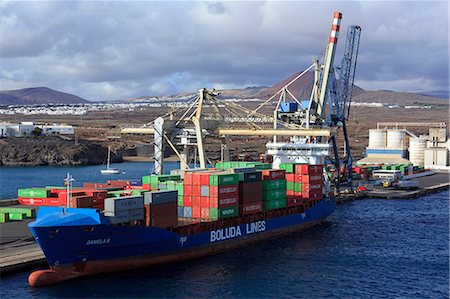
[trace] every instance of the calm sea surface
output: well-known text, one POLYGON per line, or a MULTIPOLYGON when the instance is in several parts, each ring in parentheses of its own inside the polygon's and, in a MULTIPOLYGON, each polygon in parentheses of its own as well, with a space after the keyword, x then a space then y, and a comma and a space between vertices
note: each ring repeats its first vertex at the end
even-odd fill
MULTIPOLYGON (((154 162, 143 163, 131 162, 124 163, 119 163, 111 164, 111 167, 117 167, 122 172, 126 174, 110 175, 101 175, 100 170, 106 168, 105 165, 67 167, 63 166, 54 166, 10 167, 0 167, 0 199, 9 198, 17 198, 17 190, 21 188, 55 186, 63 186, 68 171, 72 175, 75 180, 73 184, 74 187, 82 186, 84 182, 104 182, 110 179, 126 179, 140 181, 142 176, 152 173, 154 162)), ((179 162, 165 162, 165 173, 168 173, 170 170, 179 168, 179 162)))
MULTIPOLYGON (((29 271, 1 277, 0 298, 133 297, 159 297, 204 298, 256 297, 347 298, 449 298, 449 191, 412 200, 388 200, 368 199, 337 206, 337 210, 324 225, 305 232, 271 240, 258 245, 210 257, 174 264, 118 273, 80 278, 60 284, 41 288, 30 288, 26 281, 29 271)), ((66 174, 67 168, 34 167, 30 168, 7 168, 5 173, 11 175, 8 179, 9 188, 26 187, 33 181, 39 185, 53 184, 66 174)), ((101 167, 84 167, 77 172, 77 168, 70 168, 78 182, 92 179, 91 175, 96 175, 101 167)), ((148 163, 133 163, 136 173, 126 170, 130 177, 137 179, 148 171, 148 163)), ((2 197, 15 195, 2 185, 2 197)), ((124 171, 128 164, 117 164, 124 171)))

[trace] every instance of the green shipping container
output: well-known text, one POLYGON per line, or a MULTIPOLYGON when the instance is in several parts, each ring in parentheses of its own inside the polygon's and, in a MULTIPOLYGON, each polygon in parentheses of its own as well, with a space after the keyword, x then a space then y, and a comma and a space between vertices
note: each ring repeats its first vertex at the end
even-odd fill
POLYGON ((209 211, 209 218, 212 220, 218 220, 218 209, 216 208, 210 208, 209 211))
POLYGON ((179 207, 183 207, 184 205, 184 196, 180 195, 178 195, 178 205, 179 207))
POLYGON ((283 163, 279 165, 279 169, 281 170, 285 170, 287 174, 288 173, 294 173, 294 165, 296 164, 290 163, 283 163))
POLYGON ((222 186, 233 185, 238 184, 239 180, 238 179, 238 174, 212 174, 214 175, 210 175, 210 185, 213 186, 222 186))
POLYGON ((0 212, 3 213, 11 213, 9 212, 18 213, 25 213, 28 219, 29 218, 35 218, 36 216, 36 209, 34 208, 0 208, 0 212))
POLYGON ((293 191, 296 192, 302 192, 302 183, 300 182, 296 182, 295 184, 294 182, 294 187, 293 191))
POLYGON ((23 220, 27 218, 27 217, 26 213, 14 212, 9 212, 9 219, 12 220, 23 220))
POLYGON ((178 195, 180 196, 184 195, 184 187, 182 181, 181 183, 177 183, 176 186, 176 190, 178 191, 178 195))
POLYGON ((286 180, 284 179, 282 180, 264 180, 263 183, 263 189, 264 191, 269 190, 283 189, 286 190, 286 180))
POLYGON ((142 179, 142 183, 145 184, 150 184, 150 180, 151 176, 143 176, 142 179))
POLYGON ((10 220, 10 215, 11 214, 7 213, 0 212, 0 223, 2 223, 9 222, 10 220))
POLYGON ((18 192, 18 197, 32 198, 46 198, 50 196, 50 190, 43 188, 29 188, 27 189, 19 189, 18 192))
POLYGON ((239 212, 239 210, 238 206, 229 206, 231 207, 220 208, 219 211, 219 215, 220 219, 222 219, 234 217, 238 216, 239 212))
POLYGON ((294 189, 294 182, 291 182, 287 181, 286 184, 286 189, 289 190, 293 191, 294 189))
POLYGON ((287 204, 285 197, 284 199, 280 199, 267 201, 264 201, 264 210, 272 210, 277 209, 284 208, 288 205, 287 204))
POLYGON ((219 170, 223 170, 224 168, 223 164, 225 163, 223 162, 217 162, 215 166, 216 169, 219 170))
POLYGON ((286 199, 286 190, 280 189, 277 190, 263 191, 263 200, 266 201, 282 199, 286 199))
POLYGON ((44 188, 49 190, 52 189, 63 190, 67 189, 67 187, 61 186, 47 186, 44 188))

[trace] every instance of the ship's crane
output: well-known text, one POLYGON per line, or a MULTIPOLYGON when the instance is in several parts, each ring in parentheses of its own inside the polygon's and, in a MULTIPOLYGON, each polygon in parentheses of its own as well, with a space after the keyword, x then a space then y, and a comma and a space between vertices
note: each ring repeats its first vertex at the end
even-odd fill
POLYGON ((153 128, 131 128, 122 130, 122 133, 150 133, 155 135, 155 173, 163 173, 162 154, 164 138, 181 160, 181 168, 188 168, 191 161, 189 148, 194 146, 194 156, 198 156, 201 168, 205 168, 207 161, 203 144, 205 136, 220 138, 222 142, 222 160, 226 160, 228 156, 226 136, 273 136, 273 141, 267 144, 267 153, 274 156, 274 164, 275 168, 279 163, 294 162, 304 162, 314 164, 322 164, 329 155, 331 139, 335 150, 335 162, 340 163, 336 146, 336 128, 344 124, 344 133, 346 137, 345 121, 348 114, 359 42, 360 27, 355 26, 358 30, 348 30, 353 34, 347 37, 346 54, 339 72, 339 76, 342 81, 336 87, 335 70, 333 65, 342 14, 335 11, 323 63, 316 59, 312 65, 285 85, 276 93, 261 104, 255 109, 249 109, 230 101, 216 101, 217 92, 211 90, 201 89, 198 96, 190 104, 187 110, 178 118, 173 111, 154 121, 153 128), (313 68, 314 70, 314 82, 307 108, 289 89, 292 84, 313 68), (292 100, 301 108, 285 113, 280 110, 281 104, 292 100), (250 125, 251 129, 239 129, 225 128, 225 124, 231 122, 238 122, 250 125), (276 100, 276 106, 272 117, 261 113, 261 108, 268 105, 272 106, 276 100), (290 141, 286 142, 277 141, 277 136, 283 136, 290 137, 290 141), (273 122, 273 129, 263 128, 264 123, 273 122))

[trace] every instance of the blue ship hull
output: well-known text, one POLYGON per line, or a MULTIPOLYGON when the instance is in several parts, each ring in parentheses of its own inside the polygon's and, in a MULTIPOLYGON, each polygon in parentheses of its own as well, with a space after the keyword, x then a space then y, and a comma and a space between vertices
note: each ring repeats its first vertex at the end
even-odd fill
POLYGON ((84 275, 130 269, 161 263, 177 261, 218 253, 262 241, 269 238, 307 229, 320 223, 334 211, 336 206, 334 198, 328 198, 320 201, 309 209, 303 212, 266 219, 260 219, 198 233, 186 234, 180 234, 174 230, 155 227, 133 226, 112 226, 103 214, 93 209, 81 209, 46 207, 41 207, 36 221, 30 223, 29 227, 33 235, 45 254, 51 270, 33 272, 29 279, 31 285, 42 285, 84 275))

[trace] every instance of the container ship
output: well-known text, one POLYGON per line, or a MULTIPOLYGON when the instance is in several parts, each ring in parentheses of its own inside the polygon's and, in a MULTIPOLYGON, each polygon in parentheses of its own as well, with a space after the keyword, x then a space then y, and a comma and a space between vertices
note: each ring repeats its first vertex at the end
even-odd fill
POLYGON ((86 275, 144 267, 160 263, 179 261, 218 253, 312 227, 320 223, 335 210, 335 199, 331 196, 324 196, 323 165, 291 164, 281 164, 281 169, 259 169, 269 168, 271 164, 235 162, 244 164, 244 167, 197 171, 185 171, 182 175, 156 175, 142 177, 143 186, 135 186, 131 181, 109 181, 105 184, 87 183, 81 188, 72 188, 67 195, 67 189, 54 187, 23 189, 19 191, 19 199, 23 203, 46 204, 38 210, 37 220, 29 224, 30 230, 46 256, 50 269, 34 271, 29 277, 30 286, 40 286, 86 275), (68 202, 68 207, 60 207, 68 202))
MULTIPOLYGON (((154 134, 155 175, 143 176, 141 182, 111 180, 105 183, 86 183, 80 188, 71 188, 71 179, 68 174, 66 187, 31 188, 19 190, 19 201, 24 204, 40 205, 36 221, 30 223, 29 228, 47 258, 50 269, 32 272, 28 279, 30 286, 40 286, 86 275, 131 269, 157 264, 184 260, 218 253, 313 227, 325 220, 336 208, 334 195, 340 186, 333 170, 340 169, 335 134, 336 127, 345 127, 345 115, 332 109, 348 107, 346 103, 334 102, 327 96, 339 94, 333 89, 333 62, 342 13, 335 12, 323 64, 318 59, 308 68, 253 111, 240 107, 245 116, 227 118, 220 112, 229 109, 236 112, 236 104, 223 101, 220 108, 215 99, 216 91, 201 89, 198 96, 177 121, 172 113, 167 119, 160 117, 154 120, 152 128, 123 129, 121 133, 154 134), (270 136, 274 139, 266 144, 267 151, 259 162, 230 162, 226 139, 227 135, 256 136, 270 136), (316 74, 310 100, 287 100, 294 95, 287 88, 313 67, 316 74), (222 141, 221 160, 211 168, 207 168, 203 139, 216 136, 222 141), (169 144, 180 159, 180 169, 163 174, 164 143, 169 144), (272 129, 257 129, 247 130, 222 128, 226 121, 250 122, 270 120, 272 129), (277 102, 273 116, 267 117, 257 112, 264 104, 277 102), (195 153, 194 162, 198 161, 199 169, 190 169, 189 153, 195 153), (327 115, 325 107, 330 107, 327 115)), ((359 27, 352 26, 347 39, 352 50, 359 45, 359 27)), ((352 165, 348 147, 346 162, 352 165)), ((356 59, 346 59, 347 64, 356 63, 356 59)), ((354 72, 354 64, 344 68, 354 72)), ((344 78, 353 78, 355 74, 350 72, 344 78)))

